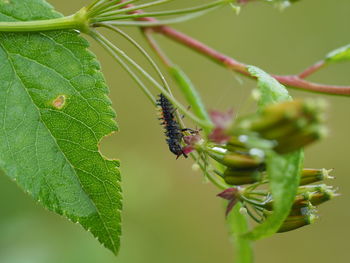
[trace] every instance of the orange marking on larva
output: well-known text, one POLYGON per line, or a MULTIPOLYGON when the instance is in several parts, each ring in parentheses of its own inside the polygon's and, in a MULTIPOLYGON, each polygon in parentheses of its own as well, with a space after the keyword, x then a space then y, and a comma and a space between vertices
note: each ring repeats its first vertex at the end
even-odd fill
POLYGON ((60 109, 62 109, 64 107, 66 100, 66 99, 65 95, 59 95, 58 97, 53 100, 52 104, 55 108, 60 109))

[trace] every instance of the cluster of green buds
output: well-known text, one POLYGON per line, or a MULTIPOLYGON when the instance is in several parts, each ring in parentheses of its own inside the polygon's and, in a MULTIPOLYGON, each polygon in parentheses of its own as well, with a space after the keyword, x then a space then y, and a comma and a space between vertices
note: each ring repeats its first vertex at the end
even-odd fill
MULTIPOLYGON (((329 176, 329 170, 323 169, 305 169, 302 171, 300 185, 291 210, 289 215, 280 228, 278 232, 284 232, 296 229, 313 223, 317 216, 317 206, 318 206, 338 195, 332 187, 325 184, 303 185, 306 184, 315 183, 328 178, 333 178, 329 176)), ((256 203, 252 205, 253 209, 261 212, 263 219, 272 213, 273 205, 273 199, 269 197, 269 198, 261 202, 262 205, 258 208, 254 207, 256 203)), ((244 199, 249 202, 249 197, 244 199)))
POLYGON ((224 166, 223 172, 216 171, 225 181, 228 185, 241 185, 257 183, 266 180, 265 163, 265 153, 272 150, 280 154, 289 153, 311 144, 325 135, 326 131, 323 125, 324 118, 323 116, 324 102, 317 100, 308 100, 304 101, 299 100, 270 105, 262 111, 256 114, 238 119, 235 122, 225 126, 222 122, 226 122, 233 119, 227 116, 223 117, 215 113, 213 120, 217 127, 209 137, 212 143, 208 143, 205 147, 201 146, 200 150, 205 152, 209 156, 224 166))
MULTIPOLYGON (((304 169, 301 174, 300 185, 289 215, 284 222, 278 231, 279 232, 284 232, 293 230, 313 223, 317 217, 316 213, 317 211, 316 207, 338 195, 332 187, 325 184, 313 184, 326 179, 332 178, 329 174, 330 171, 325 169, 304 169)), ((237 187, 230 188, 219 194, 219 196, 229 201, 227 212, 228 214, 233 206, 239 201, 243 204, 244 210, 252 219, 258 223, 262 223, 273 211, 274 201, 266 186, 268 182, 267 176, 263 173, 261 173, 257 182, 245 188, 237 186, 237 187)))
MULTIPOLYGON (((219 196, 229 201, 227 212, 239 201, 243 204, 244 209, 256 222, 261 223, 273 212, 274 199, 268 189, 269 178, 266 168, 266 152, 272 151, 282 154, 293 152, 314 142, 325 135, 325 129, 323 125, 324 117, 323 118, 324 102, 317 100, 295 100, 271 105, 256 114, 238 119, 233 123, 224 125, 223 120, 229 121, 230 117, 216 113, 212 114, 212 118, 217 127, 209 137, 211 141, 205 145, 200 145, 199 149, 212 159, 219 163, 219 168, 213 171, 232 187, 219 194, 219 196)), ((279 230, 279 232, 289 231, 312 223, 316 217, 316 207, 337 195, 334 189, 324 184, 316 184, 326 179, 332 178, 329 174, 330 170, 322 169, 303 169, 301 173, 300 185, 289 215, 279 230)))
MULTIPOLYGON (((333 178, 329 174, 330 171, 325 169, 304 169, 302 172, 299 188, 290 212, 288 216, 283 223, 278 232, 287 232, 313 223, 317 216, 317 206, 318 206, 338 195, 333 187, 322 184, 314 184, 323 180, 333 178)), ((272 196, 266 188, 267 180, 266 179, 258 183, 253 184, 245 188, 239 186, 230 188, 217 195, 229 201, 227 209, 228 214, 230 211, 237 202, 241 202, 243 205, 243 211, 247 213, 252 219, 258 223, 262 223, 273 211, 274 201, 272 196)))
MULTIPOLYGON (((320 139, 326 134, 326 130, 323 125, 324 119, 324 113, 325 103, 321 100, 296 100, 277 104, 274 104, 264 108, 260 113, 239 119, 234 126, 233 133, 238 135, 243 134, 255 135, 270 142, 274 150, 279 153, 288 153, 306 146, 320 139)), ((228 142, 227 147, 230 149, 241 148, 243 143, 250 143, 245 141, 244 137, 240 137, 238 138, 234 138, 228 142)))

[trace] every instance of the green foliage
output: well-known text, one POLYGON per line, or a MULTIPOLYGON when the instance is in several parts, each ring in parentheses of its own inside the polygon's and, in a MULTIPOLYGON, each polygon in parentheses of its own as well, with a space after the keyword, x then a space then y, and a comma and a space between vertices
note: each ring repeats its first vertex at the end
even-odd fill
POLYGON ((338 62, 349 61, 350 59, 350 44, 345 46, 344 46, 332 51, 331 52, 327 54, 326 59, 327 62, 338 62))
MULTIPOLYGON (((88 43, 72 31, 53 31, 44 33, 0 33, 0 157, 0 167, 6 174, 46 208, 64 216, 74 222, 78 222, 108 248, 117 254, 121 229, 121 196, 119 162, 114 160, 108 160, 101 155, 97 146, 102 138, 118 129, 114 120, 115 114, 107 97, 108 89, 94 55, 87 51, 88 43)), ((13 0, 0 2, 0 21, 22 21, 54 18, 61 16, 42 0, 13 0)))
MULTIPOLYGON (((270 188, 274 201, 274 205, 273 214, 268 217, 266 221, 259 225, 248 234, 248 237, 252 239, 259 239, 273 234, 278 231, 279 228, 288 215, 289 213, 299 186, 300 174, 303 162, 303 150, 299 150, 294 152, 282 155, 277 154, 273 151, 266 151, 266 155, 267 173, 269 177, 270 184, 270 188)), ((250 73, 258 79, 258 85, 261 95, 259 101, 259 108, 261 109, 269 104, 291 100, 291 98, 283 85, 279 84, 276 80, 260 69, 256 67, 250 66, 248 69, 250 73)))

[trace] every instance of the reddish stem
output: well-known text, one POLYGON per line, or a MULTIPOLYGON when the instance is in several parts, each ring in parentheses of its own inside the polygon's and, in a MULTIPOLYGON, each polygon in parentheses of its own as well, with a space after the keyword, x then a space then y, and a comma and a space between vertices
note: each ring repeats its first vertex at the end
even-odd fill
MULTIPOLYGON (((161 34, 177 42, 190 48, 224 66, 248 77, 253 78, 247 70, 247 65, 236 60, 216 50, 193 38, 168 26, 155 26, 157 27, 152 27, 153 31, 161 34)), ((350 86, 342 86, 322 84, 312 82, 304 80, 305 77, 309 76, 324 66, 324 62, 319 62, 308 68, 298 75, 280 76, 282 75, 273 75, 280 83, 289 87, 315 92, 337 95, 341 95, 350 96, 350 86)), ((150 17, 139 18, 139 20, 154 22, 158 20, 150 17)), ((142 13, 142 10, 134 12, 137 13, 142 13)), ((148 27, 149 33, 151 32, 150 27, 148 27)), ((245 3, 245 0, 241 1, 245 3)))
POLYGON ((153 29, 149 28, 145 28, 143 31, 144 34, 146 39, 150 46, 158 56, 166 67, 171 67, 172 64, 170 60, 164 53, 153 38, 152 35, 153 29))
MULTIPOLYGON (((155 27, 153 30, 164 35, 175 41, 180 43, 196 51, 201 54, 206 56, 219 63, 224 65, 228 68, 240 73, 246 76, 253 78, 250 74, 247 69, 247 65, 237 61, 234 59, 221 53, 194 39, 167 26, 163 26, 159 27, 155 27)), ((287 86, 300 89, 316 92, 338 95, 350 95, 350 86, 341 86, 320 84, 307 81, 296 75, 289 76, 285 76, 273 75, 279 82, 287 86)), ((320 62, 304 72, 301 76, 308 76, 323 66, 320 62)))
POLYGON ((245 64, 243 64, 219 52, 188 36, 170 27, 166 26, 161 26, 156 28, 155 26, 154 31, 162 34, 173 40, 186 46, 210 58, 216 62, 234 70, 246 76, 251 76, 247 69, 245 64))
POLYGON ((318 62, 306 69, 298 75, 299 77, 303 79, 309 76, 317 71, 326 65, 325 61, 323 60, 318 62))

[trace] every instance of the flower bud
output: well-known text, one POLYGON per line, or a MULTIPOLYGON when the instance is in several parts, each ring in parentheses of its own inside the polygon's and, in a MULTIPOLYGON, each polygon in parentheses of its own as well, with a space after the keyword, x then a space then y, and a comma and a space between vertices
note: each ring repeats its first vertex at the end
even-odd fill
POLYGON ((290 231, 313 223, 317 217, 316 215, 311 212, 305 215, 301 215, 289 216, 287 218, 283 223, 277 232, 280 233, 290 231))
POLYGON ((300 180, 300 185, 304 185, 311 184, 317 182, 322 181, 329 178, 334 178, 329 175, 329 173, 333 170, 321 169, 303 169, 300 180))
POLYGON ((292 135, 289 135, 278 140, 278 145, 274 148, 276 152, 281 153, 286 153, 291 152, 310 144, 326 136, 327 132, 327 130, 322 126, 318 125, 314 125, 292 135))
POLYGON ((236 136, 232 136, 225 146, 226 148, 227 149, 232 152, 239 151, 244 152, 248 152, 249 150, 245 144, 236 136))
POLYGON ((317 140, 326 134, 325 128, 323 126, 323 114, 324 104, 318 100, 296 100, 270 105, 257 114, 243 118, 237 121, 236 125, 233 129, 232 133, 237 134, 248 133, 256 133, 260 138, 277 142, 273 149, 279 153, 287 153, 303 147, 317 140))
POLYGON ((316 206, 321 204, 329 200, 338 195, 333 189, 328 189, 330 188, 319 191, 310 193, 309 198, 310 201, 312 205, 316 206))
POLYGON ((322 191, 324 191, 328 189, 332 189, 332 186, 328 186, 325 184, 320 184, 316 185, 305 185, 299 186, 298 190, 298 194, 304 194, 308 193, 309 194, 313 192, 322 191))
POLYGON ((226 183, 230 185, 239 185, 252 184, 262 180, 262 176, 261 172, 256 169, 239 169, 227 168, 224 173, 223 177, 226 183))
POLYGON ((239 121, 240 126, 244 129, 246 129, 257 132, 263 135, 267 135, 271 131, 284 125, 289 123, 293 120, 297 120, 300 114, 299 114, 302 108, 302 101, 289 101, 284 103, 273 104, 265 107, 263 111, 257 114, 247 118, 245 118, 239 121))
POLYGON ((227 151, 224 152, 218 151, 214 149, 210 149, 207 151, 208 155, 220 163, 226 166, 231 168, 242 169, 255 169, 260 167, 263 163, 261 159, 260 158, 249 156, 251 155, 235 153, 227 151))
MULTIPOLYGON (((291 213, 294 213, 304 207, 310 208, 311 203, 310 203, 309 199, 309 195, 306 191, 306 193, 300 194, 296 196, 292 206, 291 213)), ((269 211, 272 211, 273 209, 274 201, 273 199, 264 204, 264 208, 269 211)))

